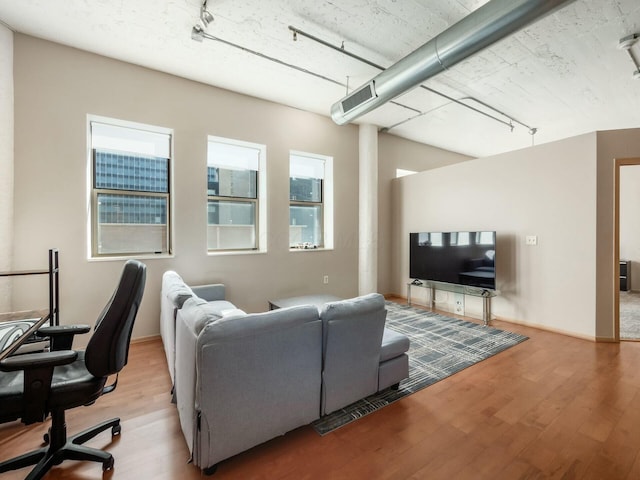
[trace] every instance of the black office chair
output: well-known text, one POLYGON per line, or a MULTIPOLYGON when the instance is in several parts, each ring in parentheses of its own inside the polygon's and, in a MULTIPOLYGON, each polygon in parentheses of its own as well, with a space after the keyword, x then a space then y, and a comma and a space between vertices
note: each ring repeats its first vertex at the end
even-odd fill
POLYGON ((52 420, 49 432, 45 437, 48 446, 0 463, 0 473, 37 464, 25 479, 33 480, 42 478, 51 467, 67 459, 101 462, 104 470, 112 469, 114 463, 113 456, 107 452, 81 445, 111 427, 113 436, 120 434, 120 419, 116 418, 102 423, 67 439, 64 411, 80 406, 93 404, 102 394, 112 391, 117 383, 117 375, 113 384, 105 386, 108 376, 116 374, 126 365, 133 324, 142 298, 146 276, 146 265, 131 259, 125 263, 118 287, 97 320, 94 332, 84 352, 70 350, 74 334, 87 332, 91 329, 87 325, 43 327, 38 333, 51 338, 51 352, 25 354, 10 357, 0 362, 0 423, 20 419, 25 424, 43 422, 50 413, 52 420))

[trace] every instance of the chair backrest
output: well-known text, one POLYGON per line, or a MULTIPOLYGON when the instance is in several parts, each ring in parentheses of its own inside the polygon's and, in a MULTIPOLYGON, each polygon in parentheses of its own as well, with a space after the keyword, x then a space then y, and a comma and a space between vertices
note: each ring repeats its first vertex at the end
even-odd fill
POLYGON ((119 283, 114 293, 97 320, 93 334, 85 350, 85 364, 90 373, 97 377, 105 377, 119 372, 127 363, 130 340, 135 319, 143 294, 146 277, 146 266, 137 260, 128 260, 124 266, 119 283))

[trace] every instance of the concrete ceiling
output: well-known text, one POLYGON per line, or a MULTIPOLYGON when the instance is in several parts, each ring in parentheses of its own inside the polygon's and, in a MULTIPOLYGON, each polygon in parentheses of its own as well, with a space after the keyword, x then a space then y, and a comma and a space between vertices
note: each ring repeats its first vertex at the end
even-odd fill
MULTIPOLYGON (((192 27, 199 22, 201 0, 0 0, 0 20, 12 30, 223 88, 329 116, 330 106, 346 95, 346 83, 352 90, 378 74, 379 70, 299 35, 294 42, 290 25, 387 68, 482 5, 487 0, 208 0, 208 9, 216 19, 206 28, 207 33, 255 52, 249 52, 216 40, 193 41, 191 35, 192 27), (337 83, 294 69, 291 65, 327 77, 337 83), (258 52, 290 66, 254 54, 258 52)), ((414 89, 395 100, 403 105, 387 104, 357 120, 390 129, 391 134, 477 157, 508 151, 597 130, 640 127, 640 80, 632 79, 636 66, 626 51, 617 48, 620 38, 640 31, 640 0, 578 0, 422 84, 509 123, 510 119, 480 105, 487 104, 516 121, 538 130, 533 138, 527 127, 515 122, 513 131, 506 125, 424 89, 414 89)), ((640 40, 630 50, 640 60, 640 40)))

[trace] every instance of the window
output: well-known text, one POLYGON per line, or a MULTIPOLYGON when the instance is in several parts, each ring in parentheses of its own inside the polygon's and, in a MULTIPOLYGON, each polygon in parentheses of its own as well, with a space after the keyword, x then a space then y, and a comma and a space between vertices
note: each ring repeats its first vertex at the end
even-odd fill
POLYGON ((169 229, 170 209, 170 168, 171 134, 167 129, 112 120, 90 121, 91 163, 91 257, 151 254, 167 254, 171 252, 169 229))
POLYGON ((263 198, 264 184, 264 176, 260 174, 263 169, 265 146, 214 137, 210 137, 208 143, 207 168, 207 192, 208 196, 207 213, 207 243, 209 251, 246 250, 265 250, 258 230, 261 223, 259 219, 264 216, 265 202, 263 198))
POLYGON ((290 214, 289 242, 290 248, 299 249, 332 248, 332 209, 328 207, 332 206, 332 158, 322 156, 291 152, 290 157, 290 214))
POLYGON ((451 245, 462 246, 466 246, 470 245, 470 232, 452 232, 450 236, 451 240, 451 245))
POLYGON ((495 243, 495 232, 489 231, 483 231, 481 232, 477 232, 476 235, 476 244, 481 245, 494 245, 495 243))
POLYGON ((419 172, 416 171, 403 169, 397 168, 396 171, 396 178, 400 178, 405 176, 412 175, 419 172))
POLYGON ((442 247, 444 245, 443 240, 443 232, 420 232, 418 235, 418 246, 442 247))

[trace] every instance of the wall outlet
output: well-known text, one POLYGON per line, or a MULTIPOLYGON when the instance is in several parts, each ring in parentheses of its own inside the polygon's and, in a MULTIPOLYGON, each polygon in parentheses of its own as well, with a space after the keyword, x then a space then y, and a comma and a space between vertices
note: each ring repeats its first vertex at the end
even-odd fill
POLYGON ((538 239, 536 235, 527 235, 525 239, 525 244, 529 246, 536 246, 538 243, 538 239))
POLYGON ((454 313, 460 315, 464 315, 464 295, 462 294, 457 293, 455 294, 454 295, 454 313))
POLYGON ((326 284, 330 283, 329 282, 329 277, 328 275, 324 275, 323 279, 323 283, 326 284))

